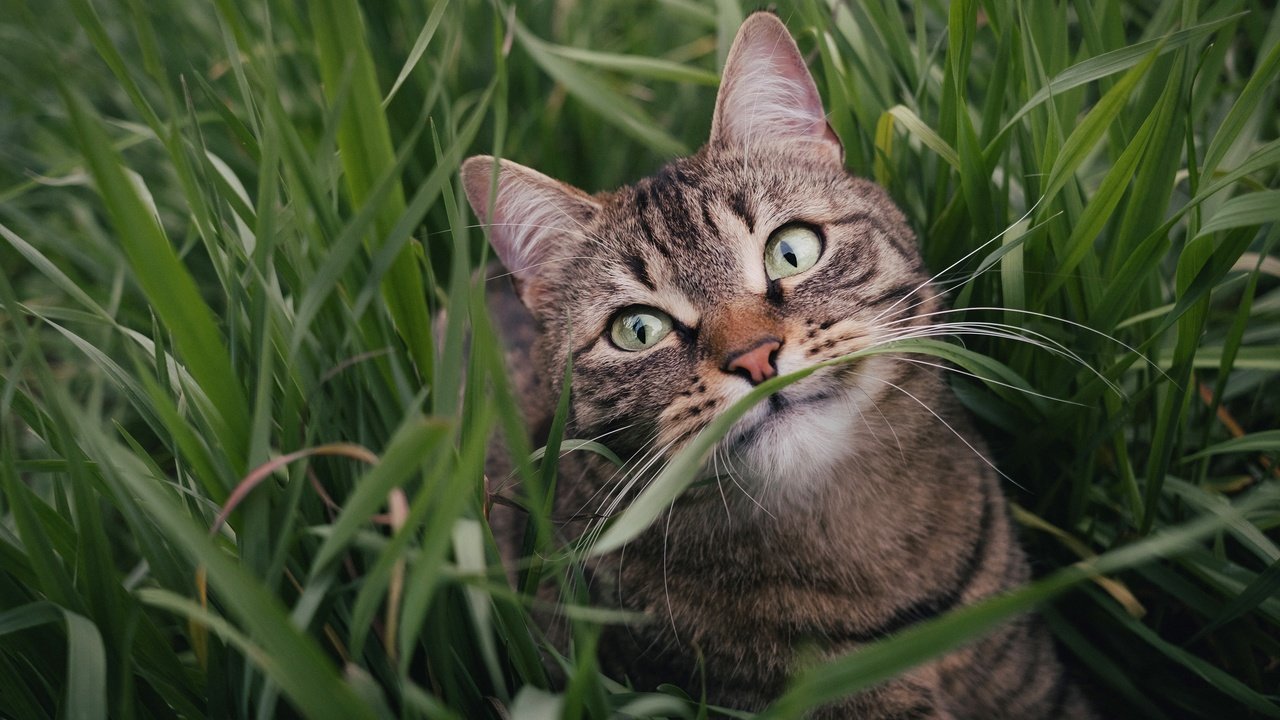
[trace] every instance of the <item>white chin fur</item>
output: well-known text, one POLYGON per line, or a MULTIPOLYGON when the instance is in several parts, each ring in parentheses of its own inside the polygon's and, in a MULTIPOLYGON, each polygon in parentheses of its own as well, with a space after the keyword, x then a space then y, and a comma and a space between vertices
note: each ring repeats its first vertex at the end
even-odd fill
MULTIPOLYGON (((738 458, 742 469, 765 497, 786 496, 801 498, 810 495, 831 478, 839 465, 856 453, 859 418, 851 397, 837 396, 828 400, 804 406, 787 408, 785 417, 767 420, 767 424, 756 433, 749 444, 738 449, 738 458)), ((756 412, 769 413, 767 403, 756 412)))
MULTIPOLYGON (((868 445, 883 442, 883 426, 887 421, 875 407, 874 398, 885 396, 887 387, 881 377, 889 362, 873 358, 862 363, 858 372, 862 377, 833 396, 821 401, 788 405, 778 418, 766 399, 754 408, 738 423, 738 428, 754 428, 748 441, 733 447, 734 469, 749 483, 744 489, 766 509, 803 502, 816 496, 823 485, 837 479, 841 468, 847 468, 868 445)), ((830 378, 816 376, 791 386, 782 392, 783 396, 797 399, 816 394, 814 387, 833 382, 830 378)), ((735 437, 731 431, 728 442, 735 437)))

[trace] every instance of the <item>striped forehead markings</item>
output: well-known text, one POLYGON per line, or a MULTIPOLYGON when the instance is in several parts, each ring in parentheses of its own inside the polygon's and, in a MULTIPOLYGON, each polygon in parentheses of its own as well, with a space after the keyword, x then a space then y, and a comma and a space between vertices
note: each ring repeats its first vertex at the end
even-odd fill
POLYGON ((644 259, 640 254, 629 254, 624 259, 625 264, 632 273, 641 284, 650 291, 656 291, 657 287, 650 275, 644 259))
POLYGON ((704 196, 700 203, 701 207, 703 223, 709 235, 718 236, 720 233, 719 228, 711 212, 710 204, 704 196))
POLYGON ((635 205, 637 222, 643 235, 649 246, 657 248, 658 244, 657 240, 650 225, 648 216, 649 198, 643 183, 636 185, 634 191, 635 205))
POLYGON ((857 211, 831 221, 831 224, 850 224, 868 221, 874 219, 871 213, 863 211, 857 211))
POLYGON ((755 233, 755 221, 754 214, 748 204, 745 193, 741 189, 737 189, 731 194, 729 200, 729 206, 732 211, 741 218, 747 227, 749 233, 755 233))
POLYGON ((669 234, 679 237, 685 236, 698 237, 704 241, 713 241, 721 234, 710 208, 714 196, 702 181, 702 177, 691 172, 684 167, 684 163, 677 162, 665 166, 656 174, 642 181, 637 188, 646 190, 658 207, 660 217, 669 234), (698 212, 692 212, 695 205, 698 212))

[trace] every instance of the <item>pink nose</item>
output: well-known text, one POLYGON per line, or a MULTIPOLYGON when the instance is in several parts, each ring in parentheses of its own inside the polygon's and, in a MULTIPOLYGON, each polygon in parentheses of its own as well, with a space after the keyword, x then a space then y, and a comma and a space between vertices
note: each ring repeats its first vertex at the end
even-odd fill
POLYGON ((776 360, 776 354, 783 344, 775 338, 764 338, 751 348, 730 355, 723 368, 727 372, 739 374, 750 380, 753 385, 758 384, 777 375, 776 360))

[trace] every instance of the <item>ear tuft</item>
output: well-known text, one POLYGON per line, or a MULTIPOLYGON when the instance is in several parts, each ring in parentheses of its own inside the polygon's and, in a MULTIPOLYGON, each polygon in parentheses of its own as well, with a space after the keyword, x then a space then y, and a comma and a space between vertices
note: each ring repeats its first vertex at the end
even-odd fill
POLYGON ((768 12, 756 12, 746 19, 738 31, 726 62, 712 125, 711 144, 723 147, 741 147, 749 149, 751 145, 780 142, 803 143, 825 159, 843 163, 843 150, 838 138, 827 123, 820 95, 799 51, 786 27, 776 15, 768 12))
POLYGON ((573 187, 555 180, 527 167, 505 160, 499 160, 497 184, 490 217, 490 191, 495 160, 490 156, 474 156, 463 162, 461 174, 468 199, 478 218, 489 227, 491 243, 500 261, 515 277, 527 304, 524 290, 562 250, 567 236, 581 235, 600 207, 592 197, 573 187))

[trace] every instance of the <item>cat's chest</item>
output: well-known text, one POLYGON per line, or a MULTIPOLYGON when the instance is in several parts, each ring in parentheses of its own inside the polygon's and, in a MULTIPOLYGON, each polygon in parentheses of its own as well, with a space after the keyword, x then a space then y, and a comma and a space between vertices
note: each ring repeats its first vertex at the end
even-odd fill
POLYGON ((872 596, 883 596, 889 587, 879 579, 840 577, 800 563, 788 569, 781 562, 748 564, 761 558, 754 552, 722 547, 697 564, 680 557, 641 559, 636 552, 625 558, 609 558, 612 571, 595 588, 609 595, 596 600, 642 612, 646 622, 608 627, 601 642, 608 671, 636 681, 708 683, 708 692, 739 707, 754 707, 777 695, 805 658, 842 649, 888 605, 872 596), (878 589, 868 595, 873 582, 878 589))
POLYGON ((874 621, 896 603, 903 576, 898 562, 862 555, 854 547, 824 542, 817 527, 810 533, 791 533, 780 536, 748 532, 704 539, 695 547, 683 533, 656 533, 607 564, 612 603, 647 614, 652 625, 684 642, 791 646, 846 633, 874 621))
POLYGON ((892 522, 882 513, 851 514, 838 508, 829 513, 816 511, 804 518, 777 518, 778 528, 744 526, 719 518, 697 512, 707 508, 695 507, 690 515, 674 517, 670 524, 659 524, 620 555, 599 564, 601 601, 645 613, 649 620, 647 634, 664 637, 662 642, 771 652, 814 645, 833 648, 864 640, 922 598, 934 597, 955 582, 960 567, 973 564, 971 547, 982 513, 936 514, 937 523, 917 512, 915 526, 892 522))

